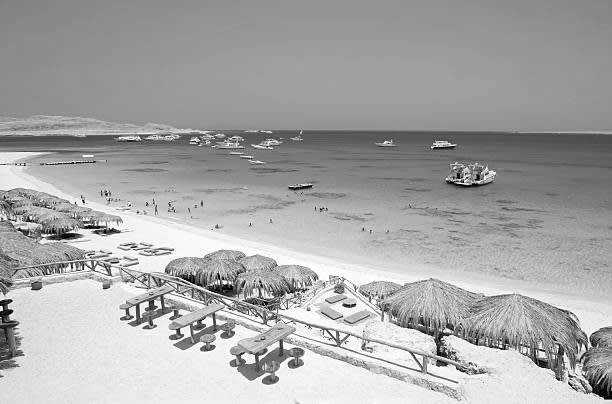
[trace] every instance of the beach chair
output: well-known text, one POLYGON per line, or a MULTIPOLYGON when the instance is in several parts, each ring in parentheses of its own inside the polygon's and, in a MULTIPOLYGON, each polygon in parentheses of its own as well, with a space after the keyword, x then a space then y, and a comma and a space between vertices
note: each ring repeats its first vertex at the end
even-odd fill
POLYGON ((371 314, 370 312, 366 310, 362 310, 346 317, 344 319, 345 322, 352 325, 364 320, 365 319, 369 318, 371 314))
POLYGON ((322 306, 320 312, 321 310, 321 313, 333 320, 336 320, 342 317, 343 317, 343 315, 329 306, 322 306))
POLYGON ((340 294, 336 294, 325 299, 326 302, 330 304, 333 304, 343 300, 347 298, 347 296, 340 294))

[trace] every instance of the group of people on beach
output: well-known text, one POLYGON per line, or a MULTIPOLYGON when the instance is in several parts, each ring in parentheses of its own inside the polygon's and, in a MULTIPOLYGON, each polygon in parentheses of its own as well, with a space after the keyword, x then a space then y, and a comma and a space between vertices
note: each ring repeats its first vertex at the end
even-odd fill
POLYGON ((319 212, 327 212, 328 210, 328 208, 326 207, 320 207, 322 206, 318 207, 316 206, 314 207, 315 213, 318 209, 319 212))

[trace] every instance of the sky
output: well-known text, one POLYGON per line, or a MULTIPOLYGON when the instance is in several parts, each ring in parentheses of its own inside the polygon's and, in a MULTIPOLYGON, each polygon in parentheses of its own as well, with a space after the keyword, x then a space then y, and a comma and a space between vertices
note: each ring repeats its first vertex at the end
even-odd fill
POLYGON ((180 127, 211 128, 459 130, 612 130, 612 0, 430 0, 426 1, 294 0, 207 1, 203 0, 0 0, 0 116, 25 116, 37 114, 95 117, 104 120, 135 123, 158 122, 180 127))

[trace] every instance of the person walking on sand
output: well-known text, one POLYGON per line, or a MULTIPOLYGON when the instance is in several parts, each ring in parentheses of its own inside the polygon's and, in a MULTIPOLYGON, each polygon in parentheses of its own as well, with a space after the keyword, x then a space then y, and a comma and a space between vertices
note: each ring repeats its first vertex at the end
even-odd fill
POLYGON ((269 220, 269 223, 273 223, 273 221, 271 217, 269 220))
POLYGON ((157 217, 158 213, 158 206, 156 205, 154 205, 154 213, 157 217))
POLYGON ((188 213, 190 218, 192 218, 191 211, 189 207, 188 208, 188 213))
POLYGON ((203 207, 203 200, 201 200, 200 203, 200 207, 203 207))

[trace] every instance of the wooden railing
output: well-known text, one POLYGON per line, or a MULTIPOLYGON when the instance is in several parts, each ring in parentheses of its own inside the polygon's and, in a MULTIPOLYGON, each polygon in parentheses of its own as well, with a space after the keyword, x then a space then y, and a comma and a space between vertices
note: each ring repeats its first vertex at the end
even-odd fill
MULTIPOLYGON (((282 321, 300 325, 309 330, 315 329, 320 330, 323 339, 321 342, 387 362, 405 369, 419 371, 437 378, 456 383, 457 381, 432 373, 428 365, 432 361, 458 367, 464 367, 461 363, 420 350, 400 345, 387 341, 358 334, 351 331, 313 323, 271 310, 228 296, 214 292, 177 277, 163 273, 138 271, 98 260, 88 259, 37 265, 18 268, 15 272, 30 268, 75 264, 81 264, 92 271, 111 276, 114 268, 119 273, 124 281, 134 283, 146 288, 152 288, 169 285, 174 289, 174 294, 204 304, 219 303, 225 306, 227 310, 240 313, 247 316, 251 320, 259 321, 266 326, 271 321, 282 321), (345 345, 350 337, 363 343, 371 343, 378 344, 409 353, 418 366, 418 370, 405 365, 361 351, 355 351, 345 345)), ((296 331, 296 335, 313 340, 312 333, 301 334, 296 331)), ((65 272, 79 272, 75 270, 65 272)))

